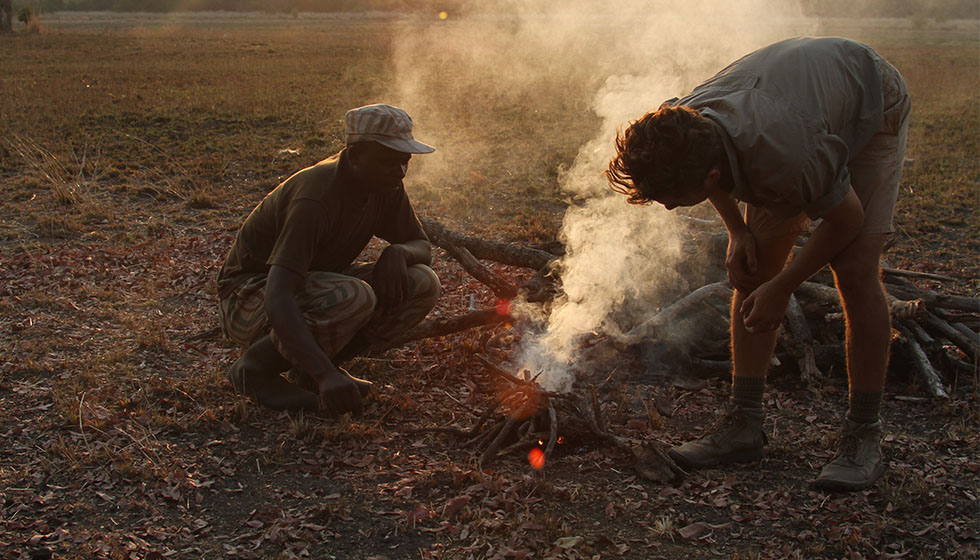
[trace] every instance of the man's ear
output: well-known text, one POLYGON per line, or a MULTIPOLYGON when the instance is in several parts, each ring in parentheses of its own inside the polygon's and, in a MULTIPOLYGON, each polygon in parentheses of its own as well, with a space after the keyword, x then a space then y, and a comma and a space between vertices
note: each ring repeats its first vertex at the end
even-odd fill
POLYGON ((360 147, 355 144, 347 145, 347 150, 348 156, 352 164, 358 164, 360 161, 362 153, 360 147))
POLYGON ((710 189, 718 186, 721 179, 721 170, 717 167, 713 167, 715 168, 710 169, 705 178, 704 184, 706 188, 710 189))

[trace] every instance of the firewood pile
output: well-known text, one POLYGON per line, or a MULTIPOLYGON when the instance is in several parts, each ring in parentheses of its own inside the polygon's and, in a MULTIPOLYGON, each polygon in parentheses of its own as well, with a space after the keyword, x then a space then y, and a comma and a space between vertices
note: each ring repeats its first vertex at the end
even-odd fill
MULTIPOLYGON (((882 270, 896 338, 892 351, 902 353, 901 365, 919 377, 931 397, 948 398, 948 386, 960 372, 975 375, 980 354, 980 302, 978 298, 943 293, 918 287, 909 279, 954 280, 940 275, 894 269, 886 266, 882 270)), ((728 311, 732 290, 718 267, 707 275, 704 285, 666 307, 616 340, 603 341, 601 335, 584 345, 605 344, 620 350, 667 341, 675 370, 686 370, 700 376, 728 376, 732 367, 728 359, 728 311), (698 333, 679 340, 676 333, 698 333)), ((455 232, 435 220, 421 220, 430 240, 459 262, 467 272, 489 288, 498 298, 511 299, 520 293, 529 303, 552 300, 561 288, 553 266, 560 252, 492 241, 455 232), (520 287, 503 279, 481 261, 488 261, 535 270, 535 275, 520 287)), ((791 366, 805 383, 816 383, 834 367, 842 367, 844 355, 843 315, 830 272, 825 270, 797 289, 787 310, 774 363, 780 367, 791 366)), ((456 318, 427 322, 393 343, 397 345, 408 341, 447 334, 474 327, 514 321, 495 309, 475 310, 456 318)), ((705 221, 697 220, 702 231, 689 240, 690 252, 710 255, 713 261, 723 262, 728 236, 716 232, 704 233, 705 221)))
MULTIPOLYGON (((637 471, 646 478, 669 482, 685 474, 666 454, 664 445, 654 441, 638 441, 614 435, 607 427, 595 385, 583 379, 568 394, 545 391, 537 382, 535 372, 513 372, 481 356, 484 367, 503 384, 492 404, 468 431, 452 427, 423 428, 418 431, 440 432, 456 438, 460 444, 479 453, 481 467, 502 456, 525 454, 537 448, 545 461, 553 458, 560 438, 590 439, 631 451, 637 471)), ((892 367, 905 367, 918 377, 931 398, 948 398, 950 385, 960 373, 976 376, 980 341, 980 299, 942 293, 917 287, 909 278, 952 280, 940 275, 882 268, 895 334, 893 353, 901 353, 902 360, 893 359, 892 367)), ((728 311, 733 291, 720 267, 706 273, 704 285, 679 299, 614 340, 596 332, 581 344, 585 358, 640 349, 661 366, 668 363, 685 375, 729 377, 732 366, 728 358, 728 311)), ((561 291, 554 265, 561 252, 492 241, 455 232, 432 219, 421 220, 432 243, 440 247, 499 298, 508 300, 520 296, 527 302, 549 302, 561 291), (536 271, 531 279, 518 287, 502 278, 481 261, 489 261, 536 271)), ((800 286, 791 299, 774 361, 776 367, 793 370, 805 384, 816 383, 844 364, 843 315, 831 275, 826 270, 800 286)), ((428 321, 391 343, 393 347, 411 341, 515 320, 497 308, 473 310, 458 317, 428 321)), ((689 239, 690 250, 723 263, 728 240, 724 233, 702 233, 689 239)))

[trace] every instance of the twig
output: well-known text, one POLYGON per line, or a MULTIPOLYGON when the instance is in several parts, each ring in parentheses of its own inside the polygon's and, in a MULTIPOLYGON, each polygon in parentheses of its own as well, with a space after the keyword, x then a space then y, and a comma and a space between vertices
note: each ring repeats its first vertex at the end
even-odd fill
POLYGON ((548 411, 550 423, 549 430, 549 439, 545 449, 544 454, 547 459, 551 458, 557 439, 557 423, 558 425, 557 414, 553 403, 549 398, 548 405, 548 411))
POLYGON ((604 420, 603 419, 597 397, 595 387, 590 385, 590 395, 592 412, 598 429, 603 432, 607 432, 604 420))
POLYGON ((917 278, 930 279, 942 281, 956 281, 957 279, 952 277, 938 274, 906 270, 887 267, 881 267, 882 274, 893 276, 909 278, 917 278))
POLYGON ((372 431, 378 428, 391 411, 396 407, 398 403, 396 402, 390 405, 385 411, 378 419, 372 427, 372 431))

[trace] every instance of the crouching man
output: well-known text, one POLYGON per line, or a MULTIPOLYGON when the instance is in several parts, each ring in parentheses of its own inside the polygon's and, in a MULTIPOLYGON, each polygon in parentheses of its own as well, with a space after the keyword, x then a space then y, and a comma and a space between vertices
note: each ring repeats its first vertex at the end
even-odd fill
POLYGON ((659 203, 669 209, 711 201, 730 233, 726 269, 736 290, 731 307, 731 343, 734 365, 732 406, 716 431, 672 449, 671 456, 691 469, 764 457, 763 398, 767 369, 791 293, 803 282, 829 262, 846 314, 850 405, 844 422, 840 451, 814 481, 823 489, 857 490, 869 487, 882 473, 880 406, 889 356, 890 316, 880 279, 879 260, 885 240, 893 230, 892 219, 902 171, 910 106, 907 85, 895 68, 867 46, 842 38, 794 38, 769 45, 736 61, 682 99, 673 99, 629 125, 616 139, 617 153, 606 172, 612 186, 636 204, 659 203), (799 234, 818 218, 820 222, 795 258, 786 263, 799 234), (737 203, 746 202, 744 217, 737 203))
POLYGON ((420 322, 435 304, 440 292, 439 280, 430 267, 430 245, 401 183, 412 153, 431 153, 435 149, 413 139, 411 118, 399 108, 378 103, 350 110, 346 115, 346 147, 337 154, 290 176, 263 199, 246 219, 217 277, 221 320, 225 335, 245 349, 227 374, 235 390, 272 409, 323 409, 327 414, 359 413, 371 383, 350 376, 338 363, 420 322), (374 263, 353 263, 374 235, 390 243, 374 263))

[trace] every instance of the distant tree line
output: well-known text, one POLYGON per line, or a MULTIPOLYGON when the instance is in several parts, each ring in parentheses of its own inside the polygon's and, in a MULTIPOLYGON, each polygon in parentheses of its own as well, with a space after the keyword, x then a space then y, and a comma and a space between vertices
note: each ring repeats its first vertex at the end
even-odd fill
POLYGON ((980 1, 976 0, 800 0, 805 14, 817 16, 842 17, 927 17, 938 20, 957 19, 980 19, 980 1))
MULTIPOLYGON (((488 6, 476 0, 102 0, 14 0, 14 9, 27 5, 40 12, 65 11, 124 11, 135 12, 206 11, 315 12, 387 11, 403 12, 447 10, 451 13, 479 11, 483 8, 499 11, 501 2, 493 2, 488 6)), ((956 19, 980 19, 980 0, 801 0, 802 8, 807 15, 838 17, 929 17, 937 20, 956 19)))
POLYGON ((363 11, 434 11, 458 9, 466 0, 24 0, 13 3, 33 6, 43 12, 66 11, 98 11, 149 12, 154 13, 180 11, 282 12, 340 12, 363 11))

